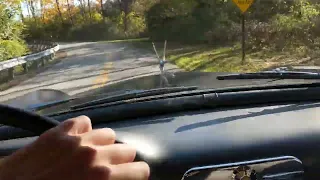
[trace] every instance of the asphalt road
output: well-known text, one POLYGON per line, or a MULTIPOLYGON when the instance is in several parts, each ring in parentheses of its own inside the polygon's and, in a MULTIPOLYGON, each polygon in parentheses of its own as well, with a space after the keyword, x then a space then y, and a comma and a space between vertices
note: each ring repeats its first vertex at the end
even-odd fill
MULTIPOLYGON (((16 86, 4 91, 0 92, 0 102, 9 100, 33 91, 41 89, 51 89, 60 90, 70 95, 74 95, 80 93, 97 88, 112 83, 143 76, 160 73, 158 61, 154 53, 135 48, 124 43, 108 43, 90 42, 87 43, 60 44, 60 49, 66 52, 67 57, 63 58, 62 61, 54 65, 45 71, 36 75, 36 76, 23 82, 16 86)), ((174 65, 170 64, 166 64, 166 69, 170 71, 178 71, 178 68, 174 65)))

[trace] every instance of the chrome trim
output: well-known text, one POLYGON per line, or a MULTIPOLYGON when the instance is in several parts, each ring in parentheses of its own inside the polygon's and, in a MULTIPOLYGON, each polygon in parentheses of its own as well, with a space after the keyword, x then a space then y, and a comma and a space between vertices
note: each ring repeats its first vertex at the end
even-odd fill
POLYGON ((266 178, 274 178, 284 176, 298 174, 302 174, 305 172, 303 171, 295 171, 291 172, 281 173, 270 175, 266 175, 262 177, 266 178))
MULTIPOLYGON (((206 170, 213 169, 213 171, 217 171, 219 169, 227 168, 232 168, 240 166, 248 165, 254 165, 259 164, 276 162, 283 161, 289 161, 296 162, 302 166, 302 161, 297 158, 293 156, 279 156, 281 157, 277 157, 260 159, 245 161, 231 163, 219 164, 215 165, 201 166, 192 168, 185 172, 181 180, 187 179, 188 177, 193 176, 189 174, 192 173, 194 173, 194 171, 198 171, 197 175, 201 170, 206 170)), ((294 169, 288 172, 282 172, 274 174, 266 175, 262 177, 269 178, 283 176, 285 175, 302 174, 304 173, 303 169, 299 169, 299 170, 294 169)))

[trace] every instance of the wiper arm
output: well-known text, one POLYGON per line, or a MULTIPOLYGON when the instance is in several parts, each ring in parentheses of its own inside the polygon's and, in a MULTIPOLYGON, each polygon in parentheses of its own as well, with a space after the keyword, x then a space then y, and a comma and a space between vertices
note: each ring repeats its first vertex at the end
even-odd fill
POLYGON ((139 98, 149 96, 154 96, 164 94, 181 92, 186 91, 191 91, 196 90, 199 88, 195 86, 192 86, 188 87, 171 87, 154 89, 137 91, 128 92, 128 93, 111 96, 104 98, 99 99, 91 101, 81 104, 69 107, 72 109, 77 109, 86 107, 91 106, 102 104, 119 101, 131 99, 135 98, 139 98))
POLYGON ((225 80, 244 79, 320 79, 320 73, 305 72, 287 71, 266 71, 262 72, 252 73, 247 73, 233 74, 223 75, 217 76, 217 79, 220 80, 225 80))

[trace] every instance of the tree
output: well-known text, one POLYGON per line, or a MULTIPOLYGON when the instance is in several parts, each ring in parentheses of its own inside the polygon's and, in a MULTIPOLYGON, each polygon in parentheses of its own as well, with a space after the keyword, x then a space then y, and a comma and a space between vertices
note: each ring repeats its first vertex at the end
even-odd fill
POLYGON ((0 0, 0 61, 7 60, 7 59, 23 55, 26 51, 26 47, 25 44, 21 38, 21 33, 23 29, 21 22, 15 20, 15 17, 21 13, 20 4, 21 2, 16 0, 12 0, 6 1, 0 0))
POLYGON ((45 9, 44 11, 44 5, 43 0, 40 0, 40 12, 42 21, 44 21, 44 13, 45 9))
POLYGON ((71 7, 69 1, 70 0, 67 0, 67 8, 69 16, 70 21, 72 25, 74 24, 73 21, 73 19, 71 11, 71 7))
POLYGON ((91 19, 92 18, 91 9, 90 0, 87 0, 88 8, 89 18, 91 19))
POLYGON ((56 6, 59 16, 61 20, 62 23, 63 21, 63 19, 62 12, 61 12, 59 0, 55 0, 56 4, 56 6))
POLYGON ((120 11, 124 13, 123 21, 124 27, 124 32, 126 32, 128 28, 128 14, 130 13, 131 9, 132 8, 130 8, 132 4, 135 1, 133 0, 117 0, 118 6, 120 10, 120 11))
POLYGON ((85 20, 85 12, 86 14, 85 8, 85 4, 84 0, 79 0, 80 7, 78 8, 80 8, 80 12, 82 15, 85 20))
POLYGON ((28 5, 30 9, 31 14, 34 19, 36 18, 35 7, 35 5, 34 0, 27 0, 28 5))

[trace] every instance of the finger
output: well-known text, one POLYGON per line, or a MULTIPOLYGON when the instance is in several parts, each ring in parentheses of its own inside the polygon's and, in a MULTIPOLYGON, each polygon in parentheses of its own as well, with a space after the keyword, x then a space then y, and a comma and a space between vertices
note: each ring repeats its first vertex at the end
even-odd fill
POLYGON ((88 132, 82 135, 83 141, 83 142, 87 144, 100 145, 105 145, 114 144, 116 136, 114 131, 112 129, 108 128, 102 128, 104 129, 99 129, 91 131, 88 132))
POLYGON ((97 159, 97 160, 101 160, 103 164, 107 163, 115 165, 125 163, 133 162, 134 159, 136 155, 136 149, 133 147, 126 144, 114 144, 112 145, 100 147, 98 149, 99 153, 97 159))
POLYGON ((65 121, 58 126, 63 132, 74 135, 82 134, 88 132, 92 130, 91 120, 86 116, 80 116, 75 118, 69 119, 65 121))
POLYGON ((112 166, 110 174, 110 180, 147 180, 149 177, 150 173, 150 169, 148 165, 144 162, 132 162, 134 163, 119 164, 121 165, 112 166))

